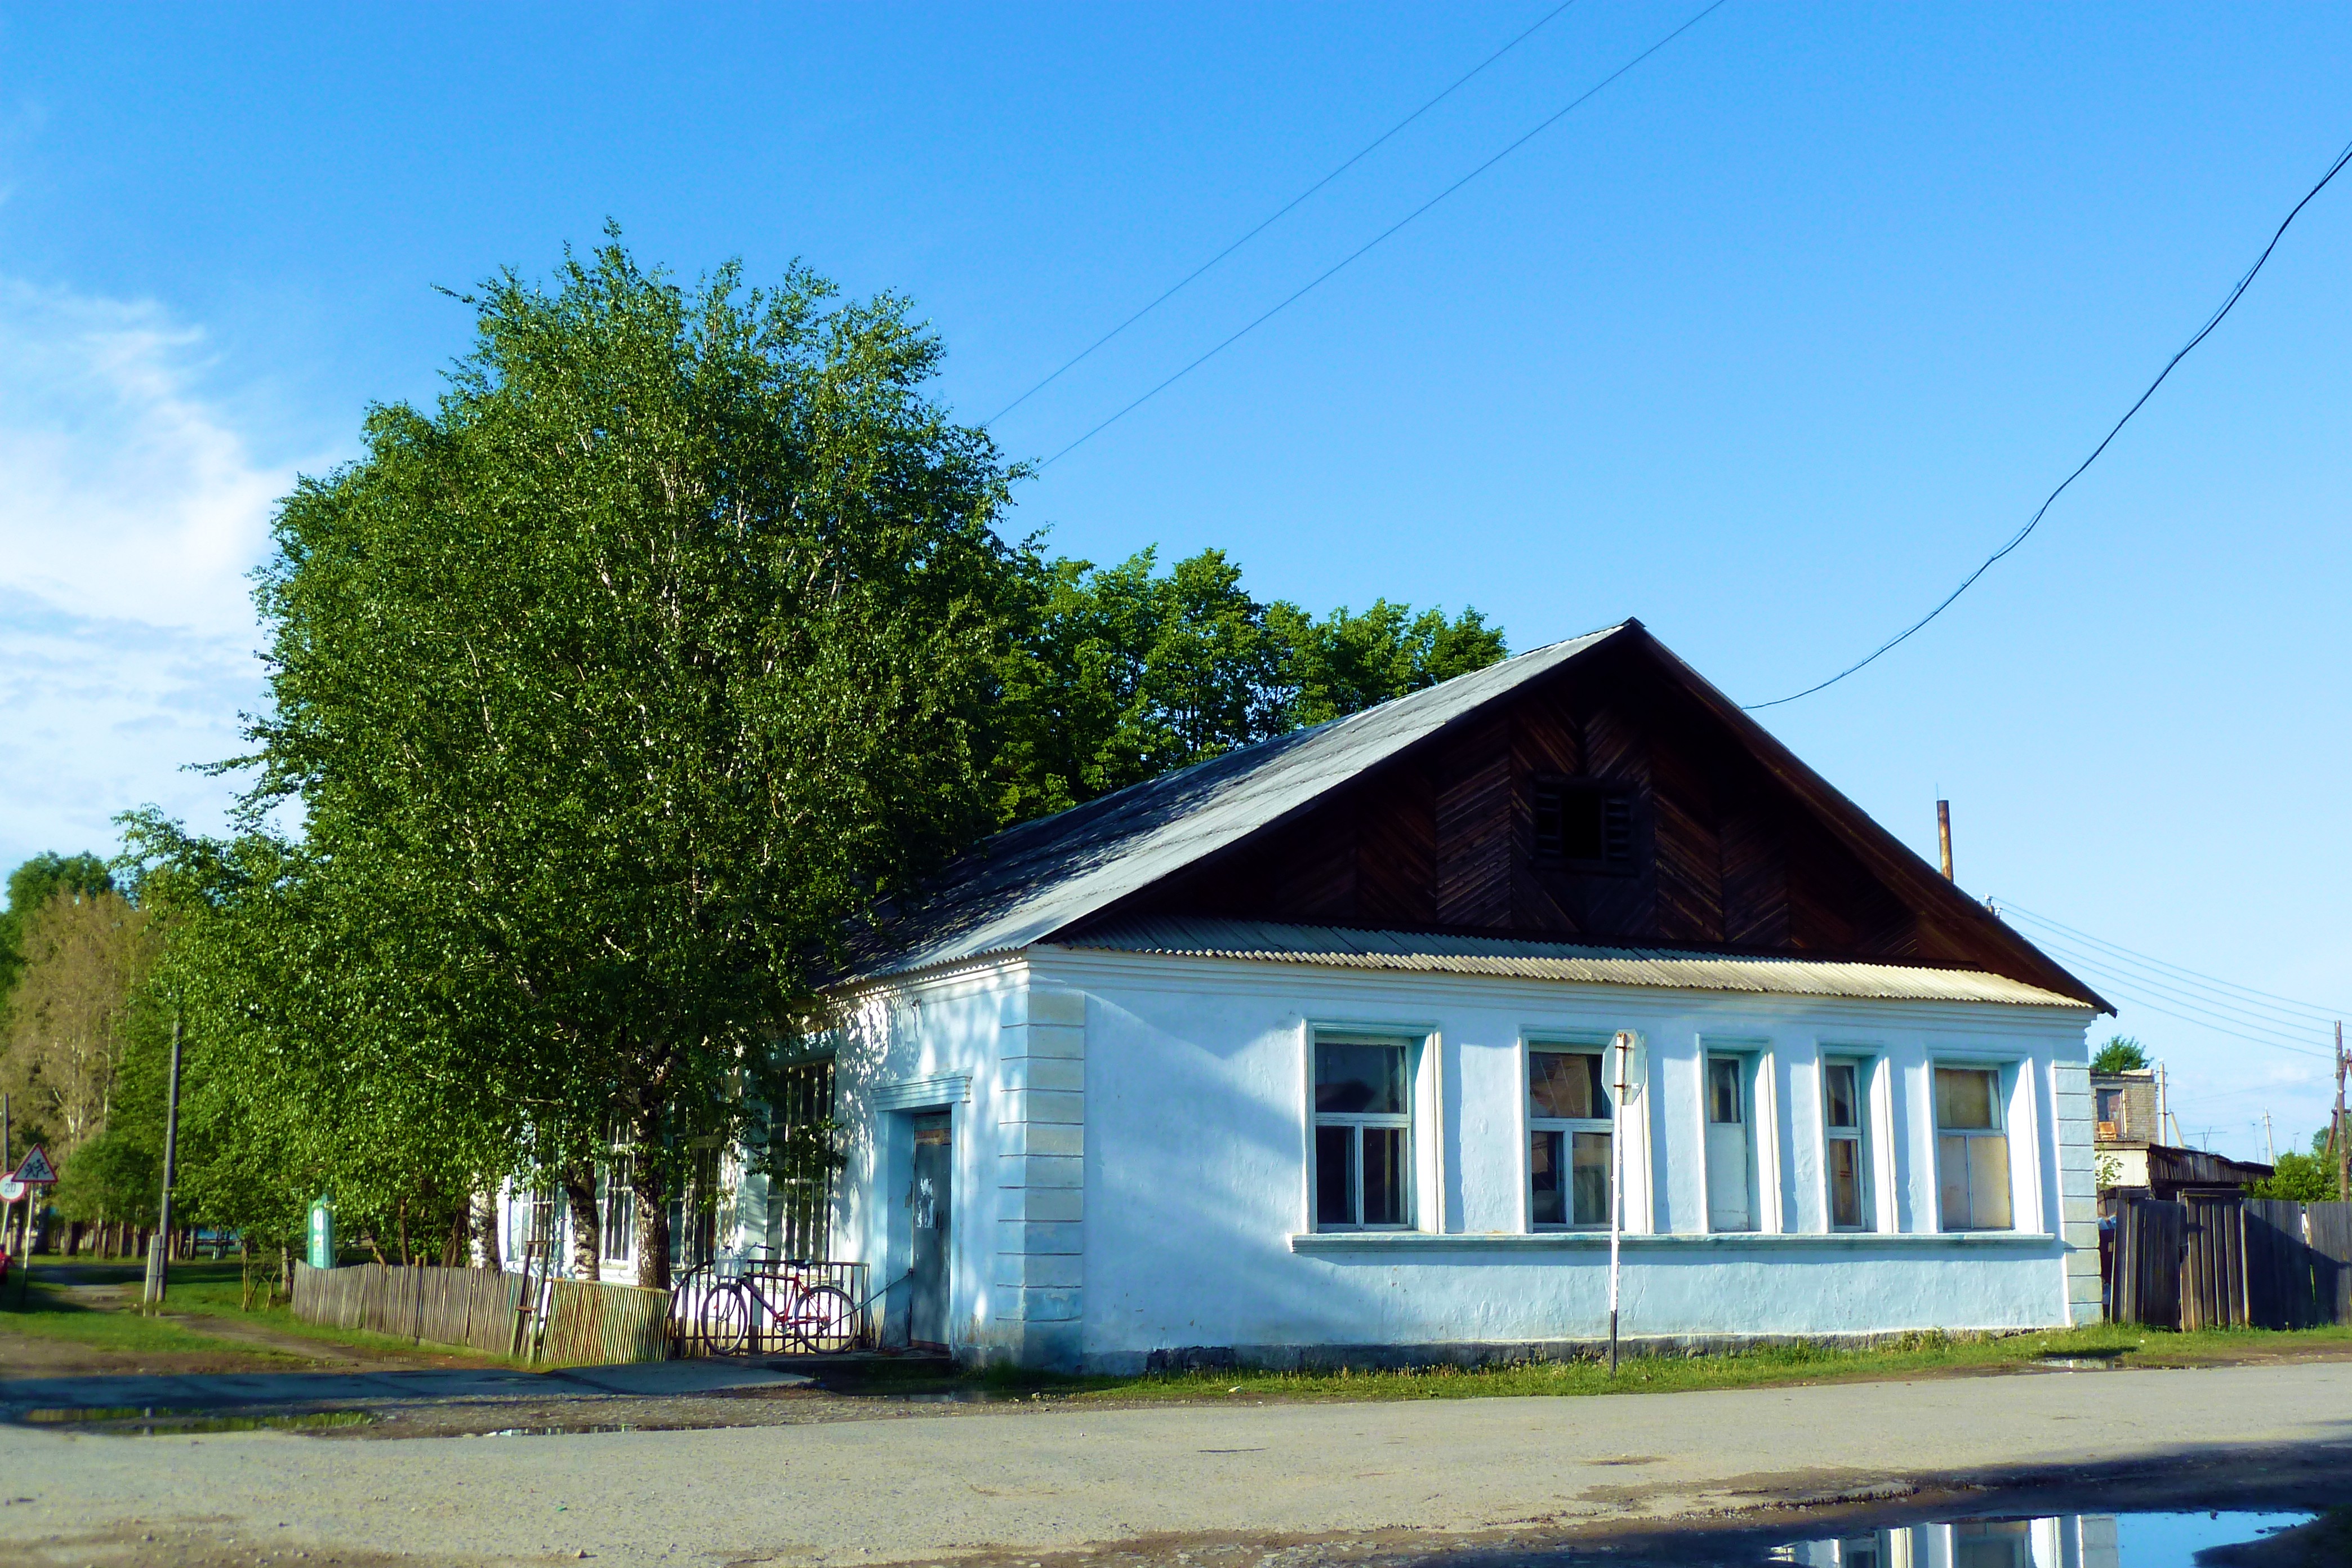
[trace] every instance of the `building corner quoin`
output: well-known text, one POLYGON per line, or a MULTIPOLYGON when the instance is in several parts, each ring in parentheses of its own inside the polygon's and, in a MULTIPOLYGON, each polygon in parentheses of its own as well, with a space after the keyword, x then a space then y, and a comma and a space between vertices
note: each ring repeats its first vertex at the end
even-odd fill
POLYGON ((1082 1349, 1085 1213, 1085 1096, 1087 998, 1083 993, 1024 984, 1002 999, 995 1104, 998 1108, 1000 1214, 991 1293, 1003 1353, 1020 1365, 1055 1371, 1077 1371, 1082 1349))

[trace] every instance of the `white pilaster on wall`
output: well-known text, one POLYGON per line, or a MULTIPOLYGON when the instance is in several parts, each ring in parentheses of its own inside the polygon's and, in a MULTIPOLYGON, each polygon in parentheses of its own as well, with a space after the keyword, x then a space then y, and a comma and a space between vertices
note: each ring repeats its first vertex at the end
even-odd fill
POLYGON ((2069 1247, 2065 1266, 2069 1321, 2077 1325, 2098 1322, 2104 1318, 2089 1072, 2085 1064, 2058 1063, 2053 1068, 2053 1112, 2057 1136, 2061 1235, 2069 1247))
POLYGON ((1081 993, 1024 988, 1007 995, 1003 1007, 996 1103, 999 1107, 1002 1201, 992 1286, 1008 1296, 1002 1317, 1019 1325, 1017 1358, 1023 1364, 1075 1370, 1079 1359, 1083 1296, 1086 997, 1081 993))

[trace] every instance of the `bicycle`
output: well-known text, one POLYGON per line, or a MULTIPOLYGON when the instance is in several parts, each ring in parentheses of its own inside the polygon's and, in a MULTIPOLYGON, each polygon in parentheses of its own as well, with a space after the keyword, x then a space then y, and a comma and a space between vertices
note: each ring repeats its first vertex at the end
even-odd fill
POLYGON ((713 1284, 704 1300, 699 1323, 701 1340, 711 1355, 730 1355, 759 1348, 772 1334, 779 1350, 838 1354, 856 1342, 856 1304, 847 1292, 830 1283, 810 1283, 807 1266, 786 1263, 764 1270, 748 1270, 732 1280, 713 1284))

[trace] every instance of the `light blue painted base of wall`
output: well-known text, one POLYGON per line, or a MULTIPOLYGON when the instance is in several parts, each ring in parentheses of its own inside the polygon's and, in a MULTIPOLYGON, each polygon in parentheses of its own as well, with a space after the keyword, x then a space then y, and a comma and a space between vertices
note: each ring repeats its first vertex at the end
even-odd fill
MULTIPOLYGON (((1468 1368, 1602 1360, 1609 1346, 1605 1339, 1377 1345, 1258 1345, 1173 1347, 1159 1351, 1097 1352, 1081 1357, 1078 1369, 1087 1375, 1117 1376, 1238 1370, 1286 1372, 1398 1371, 1440 1366, 1468 1368)), ((1918 1342, 1921 1331, 1874 1333, 1647 1335, 1621 1337, 1622 1356, 1685 1358, 1795 1345, 1849 1351, 1897 1348, 1918 1342)), ((1999 1339, 2041 1330, 2005 1327, 1981 1330, 1928 1331, 1953 1339, 1999 1339)))

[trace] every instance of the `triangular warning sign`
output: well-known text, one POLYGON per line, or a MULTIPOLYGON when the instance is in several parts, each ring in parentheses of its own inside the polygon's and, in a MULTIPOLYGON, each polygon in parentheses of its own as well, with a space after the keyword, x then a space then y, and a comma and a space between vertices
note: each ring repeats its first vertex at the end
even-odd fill
POLYGON ((12 1174, 15 1179, 28 1185, 55 1184, 58 1178, 55 1168, 42 1148, 37 1145, 29 1150, 12 1174))

